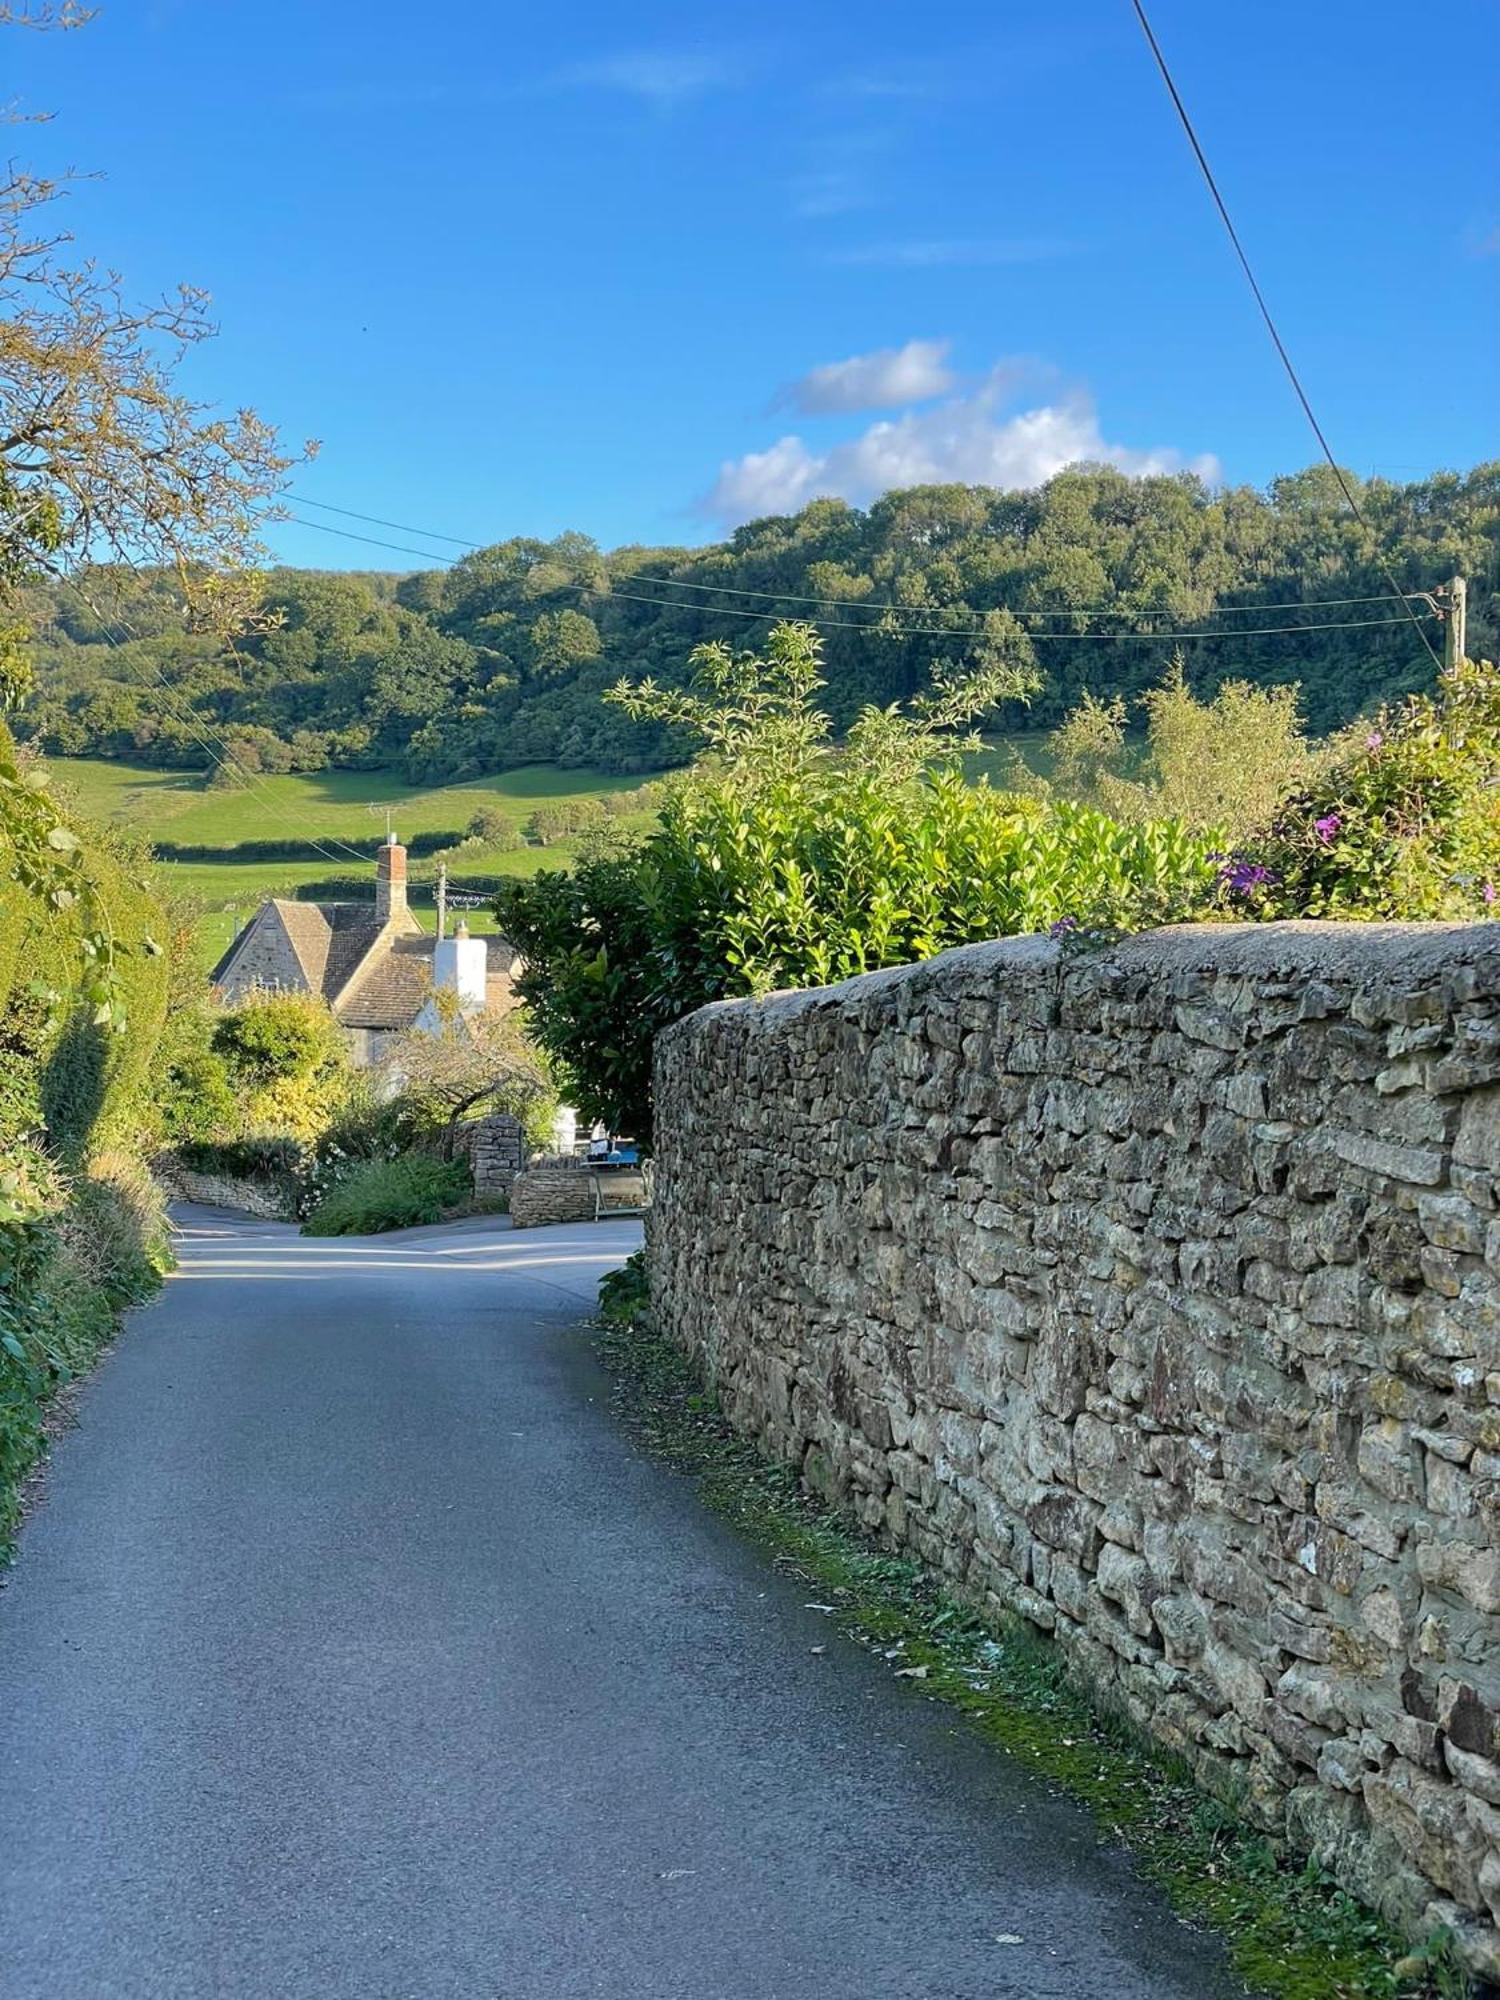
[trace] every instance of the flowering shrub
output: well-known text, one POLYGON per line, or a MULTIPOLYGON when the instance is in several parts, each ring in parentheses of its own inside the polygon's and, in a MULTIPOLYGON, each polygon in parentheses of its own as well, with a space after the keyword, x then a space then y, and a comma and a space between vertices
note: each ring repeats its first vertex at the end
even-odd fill
POLYGON ((1381 710, 1373 725, 1349 733, 1316 782, 1287 803, 1264 833, 1248 840, 1220 866, 1220 895, 1229 912, 1249 916, 1390 920, 1457 919, 1490 915, 1500 883, 1500 673, 1489 663, 1464 663, 1443 676, 1436 691, 1381 710))
POLYGON ((336 1115, 303 1152, 298 1172, 297 1213, 305 1216, 319 1206, 338 1183, 367 1164, 394 1161, 410 1152, 428 1150, 431 1134, 423 1126, 409 1100, 402 1095, 381 1096, 369 1071, 355 1071, 350 1078, 345 1100, 336 1115))
POLYGON ((445 1212, 462 1204, 469 1194, 469 1173, 464 1162, 444 1162, 426 1154, 408 1154, 396 1159, 366 1159, 355 1164, 321 1198, 302 1224, 304 1233, 312 1235, 364 1234, 440 1221, 445 1212))

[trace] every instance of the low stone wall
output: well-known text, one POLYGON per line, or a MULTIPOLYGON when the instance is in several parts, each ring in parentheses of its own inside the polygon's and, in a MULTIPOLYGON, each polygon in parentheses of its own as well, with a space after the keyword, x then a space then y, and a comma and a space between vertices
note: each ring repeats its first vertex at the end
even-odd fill
POLYGON ((263 1183, 204 1173, 189 1169, 174 1160, 153 1162, 153 1174, 170 1198, 239 1211, 263 1219, 291 1219, 292 1204, 289 1196, 263 1183))
POLYGON ((510 1187, 510 1213, 513 1226, 517 1229, 569 1222, 592 1220, 594 1215, 594 1194, 591 1176, 580 1167, 559 1166, 555 1167, 535 1167, 516 1175, 510 1187))
POLYGON ((822 991, 705 1008, 657 1043, 657 1198, 650 1231, 653 1303, 663 1324, 706 1363, 732 1420, 886 1539, 915 1551, 972 1600, 1052 1633, 1079 1676, 1266 1825, 1282 1827, 1356 1891, 1411 1928, 1453 1924, 1474 1967, 1500 1965, 1500 1208, 1500 929, 1281 925, 1168 931, 1086 958, 1033 939, 983 946, 822 991))

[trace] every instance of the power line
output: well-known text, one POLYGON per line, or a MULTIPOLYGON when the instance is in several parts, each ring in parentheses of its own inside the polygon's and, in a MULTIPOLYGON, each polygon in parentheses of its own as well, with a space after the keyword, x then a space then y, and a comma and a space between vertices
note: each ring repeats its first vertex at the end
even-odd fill
MULTIPOLYGON (((1047 632, 1028 635, 1044 643, 1081 641, 1148 642, 1229 639, 1353 629, 1404 623, 1397 617, 1234 628, 1224 631, 1172 629, 1137 632, 1047 632)), ((623 599, 666 609, 699 613, 708 617, 735 617, 764 622, 777 616, 773 611, 754 611, 725 606, 710 606, 620 589, 571 582, 564 587, 578 593, 606 599, 623 599)), ((841 619, 810 617, 802 621, 826 630, 876 631, 888 637, 982 637, 981 628, 935 624, 919 625, 892 625, 879 620, 841 619)), ((299 525, 373 546, 424 555, 443 566, 452 566, 454 560, 290 515, 289 519, 299 525)), ((1390 601, 1383 595, 1378 598, 1321 601, 1334 606, 1351 603, 1390 601)), ((832 603, 836 600, 786 598, 782 602, 832 603)), ((1275 612, 1282 606, 1242 607, 1275 612)))
MULTIPOLYGON (((151 670, 153 678, 166 700, 169 712, 193 737, 215 766, 230 773, 248 787, 257 787, 265 794, 262 807, 303 836, 325 862, 338 866, 339 858, 319 836, 307 834, 307 828, 281 810, 262 781, 237 762, 229 751, 226 739, 186 705, 179 705, 169 682, 148 658, 143 663, 151 670), (216 741, 223 756, 214 749, 216 741)), ((122 614, 109 619, 71 577, 57 579, 78 598, 98 623, 107 643, 116 651, 128 642, 140 643, 142 635, 134 631, 122 614), (124 632, 126 640, 109 635, 124 632)), ((332 846, 342 848, 344 853, 367 862, 368 856, 329 836, 332 846)))
MULTIPOLYGON (((844 609, 863 609, 918 614, 923 606, 897 604, 884 600, 818 597, 656 575, 643 572, 628 572, 625 581, 639 580, 680 588, 772 600, 779 603, 806 604, 844 609)), ((964 614, 979 619, 1000 613, 1017 618, 1104 616, 1134 619, 1157 618, 1172 615, 1164 610, 1134 610, 1118 606, 1023 608, 1008 606, 972 609, 964 614)), ((1325 599, 1235 604, 1215 604, 1208 616, 1233 612, 1262 613, 1305 609, 1314 610, 1372 603, 1389 603, 1389 594, 1384 592, 1372 595, 1325 599)), ((1049 638, 1057 635, 1037 632, 1035 638, 1049 638)))
MULTIPOLYGON (((385 549, 422 556, 427 561, 444 567, 453 566, 458 559, 440 555, 435 552, 364 535, 328 524, 307 520, 298 515, 288 514, 283 518, 297 525, 330 535, 385 549)), ((411 532, 424 533, 419 529, 411 532)))
POLYGON ((371 515, 315 499, 298 493, 293 496, 297 505, 309 505, 319 510, 366 522, 420 535, 425 539, 445 542, 471 550, 483 548, 483 544, 405 523, 371 515))
MULTIPOLYGON (((755 598, 780 603, 912 613, 922 609, 885 600, 834 598, 711 582, 645 571, 629 571, 624 578, 671 588, 755 598)), ((1273 603, 1216 603, 1211 615, 1332 608, 1389 601, 1389 592, 1366 595, 1273 603)), ((1061 605, 1037 607, 993 607, 1019 619, 1079 616, 1110 616, 1124 618, 1157 618, 1171 615, 1164 611, 1133 611, 1117 606, 1085 606, 1061 605)), ((487 545, 299 496, 298 505, 313 505, 321 510, 476 551, 487 545)), ((437 564, 451 566, 455 560, 416 547, 363 536, 294 515, 287 516, 293 523, 331 535, 341 535, 370 545, 423 556, 437 564)), ((989 614, 978 608, 967 615, 979 618, 989 614)))
MULTIPOLYGON (((1293 625, 1262 626, 1221 631, 1172 630, 1144 632, 1052 632, 1026 635, 1045 644, 1072 641, 1135 642, 1228 639, 1290 633, 1308 633, 1404 623, 1399 617, 1293 625)), ((870 622, 813 618, 801 621, 821 628, 879 632, 883 636, 936 637, 980 637, 983 633, 944 626, 893 626, 877 621, 870 622)), ((591 589, 587 586, 572 586, 596 596, 627 599, 672 609, 699 612, 712 617, 732 616, 762 621, 776 617, 774 612, 690 605, 624 591, 591 589)))
MULTIPOLYGON (((1348 481, 1329 444, 1273 318, 1184 103, 1146 13, 1142 0, 1132 0, 1132 5, 1217 210, 1284 369, 1354 518, 1368 536, 1371 532, 1348 481)), ((1443 664, 1420 621, 1377 546, 1377 561, 1439 671, 1443 664)))

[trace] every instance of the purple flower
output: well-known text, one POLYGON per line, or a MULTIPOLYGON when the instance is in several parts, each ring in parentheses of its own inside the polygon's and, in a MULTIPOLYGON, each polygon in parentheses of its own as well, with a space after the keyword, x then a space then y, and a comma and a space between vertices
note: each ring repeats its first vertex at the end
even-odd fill
POLYGON ((1382 747, 1384 739, 1382 732, 1373 729, 1366 737, 1366 748, 1371 751, 1377 751, 1382 747))
POLYGON ((1276 880, 1273 871, 1266 866, 1241 857, 1230 862, 1221 872, 1220 880, 1233 894, 1248 895, 1256 888, 1268 885, 1276 880))
POLYGON ((1482 896, 1484 903, 1488 906, 1493 905, 1497 899, 1497 889, 1492 880, 1486 880, 1482 889, 1482 896))
POLYGON ((1078 928, 1078 917, 1069 915, 1056 920, 1049 928, 1049 936, 1053 939, 1061 939, 1078 928))
POLYGON ((1331 813, 1314 820, 1314 831, 1321 842, 1328 844, 1336 837, 1341 827, 1341 816, 1336 813, 1331 813))

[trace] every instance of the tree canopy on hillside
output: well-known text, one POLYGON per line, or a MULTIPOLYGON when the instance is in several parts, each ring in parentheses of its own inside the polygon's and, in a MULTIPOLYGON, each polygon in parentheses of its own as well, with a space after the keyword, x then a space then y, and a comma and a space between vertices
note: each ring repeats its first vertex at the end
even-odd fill
POLYGON ((1361 482, 1362 523, 1352 518, 1330 470, 1319 466, 1255 488, 1210 489, 1191 473, 1132 480, 1111 467, 1079 466, 1028 492, 944 485, 891 492, 864 511, 832 498, 739 528, 726 542, 695 549, 626 547, 605 553, 583 535, 501 541, 442 569, 403 576, 275 570, 265 582, 269 627, 233 649, 183 628, 171 576, 102 568, 89 579, 97 616, 64 589, 33 595, 40 689, 22 724, 53 753, 119 756, 190 767, 205 754, 163 701, 157 676, 171 684, 175 705, 234 732, 238 757, 274 770, 402 764, 414 782, 441 782, 536 760, 641 771, 686 757, 690 738, 664 720, 629 715, 599 698, 622 674, 682 687, 691 652, 702 643, 754 644, 778 618, 812 618, 822 629, 829 715, 841 731, 867 706, 903 701, 938 674, 994 663, 1039 672, 1041 686, 1026 709, 1000 712, 1000 726, 1051 728, 1087 694, 1132 702, 1155 685, 1179 645, 1190 685, 1204 693, 1231 679, 1259 687, 1300 683, 1307 725, 1320 734, 1432 679, 1432 660, 1390 595, 1382 563, 1410 590, 1431 589, 1456 572, 1470 577, 1470 652, 1500 649, 1500 461, 1407 483, 1361 482))

